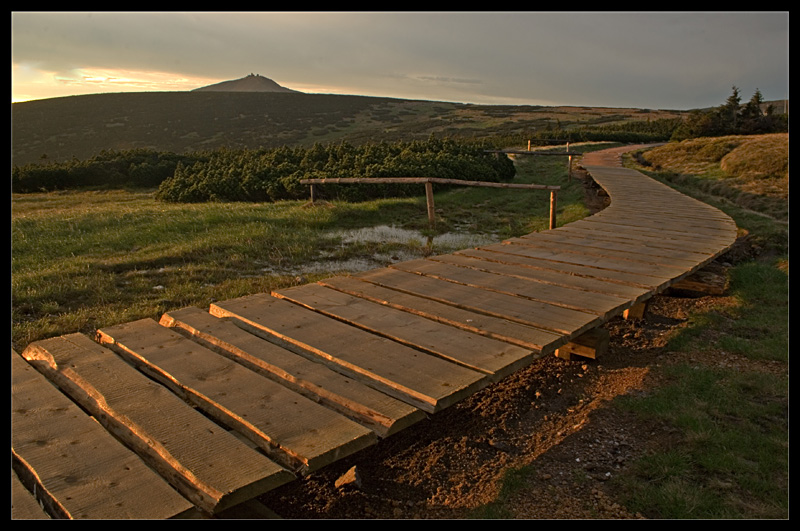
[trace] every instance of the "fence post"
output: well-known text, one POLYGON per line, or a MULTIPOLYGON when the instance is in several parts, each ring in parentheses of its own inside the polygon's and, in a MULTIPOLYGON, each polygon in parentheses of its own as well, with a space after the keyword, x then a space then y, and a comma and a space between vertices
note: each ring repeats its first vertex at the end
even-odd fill
MULTIPOLYGON (((572 172, 572 155, 568 155, 568 182, 571 182, 572 172)), ((569 152, 569 142, 567 142, 566 145, 566 151, 569 152)))
POLYGON ((435 216, 434 201, 432 185, 431 181, 426 181, 425 186, 427 206, 427 210, 430 229, 434 228, 435 224, 435 216))
POLYGON ((315 186, 314 184, 310 184, 310 202, 313 204, 315 201, 315 186))
POLYGON ((557 190, 551 190, 550 199, 550 218, 549 225, 550 231, 556 227, 556 219, 557 197, 557 190))

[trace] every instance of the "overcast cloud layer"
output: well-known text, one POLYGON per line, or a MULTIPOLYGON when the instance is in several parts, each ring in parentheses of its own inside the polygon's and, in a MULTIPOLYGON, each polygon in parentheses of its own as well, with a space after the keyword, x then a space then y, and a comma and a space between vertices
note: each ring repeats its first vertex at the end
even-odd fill
POLYGON ((490 104, 575 105, 684 109, 720 105, 737 85, 745 101, 758 88, 766 100, 788 99, 789 12, 682 12, 595 12, 419 12, 229 13, 13 12, 12 17, 12 101, 89 93, 152 90, 188 90, 253 73, 263 75, 286 87, 305 92, 349 94, 490 104))

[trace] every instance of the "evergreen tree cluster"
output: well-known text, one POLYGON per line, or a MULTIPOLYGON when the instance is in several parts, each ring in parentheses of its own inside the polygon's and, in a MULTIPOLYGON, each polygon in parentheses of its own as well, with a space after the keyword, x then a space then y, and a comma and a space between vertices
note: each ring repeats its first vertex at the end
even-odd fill
MULTIPOLYGON (((427 140, 389 143, 383 142, 355 146, 345 143, 328 145, 316 144, 309 148, 290 147, 256 150, 217 150, 206 160, 199 160, 191 164, 179 164, 173 175, 162 182, 157 193, 158 200, 170 202, 238 201, 271 201, 308 198, 308 187, 299 183, 301 179, 317 179, 395 177, 429 177, 500 182, 512 179, 515 174, 513 162, 506 157, 498 157, 484 152, 485 147, 481 144, 431 138, 427 140)), ((324 192, 332 197, 345 200, 362 200, 387 196, 420 195, 419 185, 376 184, 372 185, 325 185, 324 192)))
POLYGON ((200 154, 190 155, 180 155, 143 149, 124 151, 101 151, 98 155, 86 160, 73 159, 65 162, 46 162, 12 167, 12 193, 23 193, 62 190, 90 187, 112 188, 131 187, 156 187, 165 179, 172 175, 179 164, 202 159, 208 156, 200 154))
MULTIPOLYGON (((516 173, 513 162, 505 156, 499 157, 483 152, 493 146, 484 142, 431 138, 424 140, 372 143, 356 147, 347 143, 252 150, 244 149, 222 149, 180 155, 143 149, 124 151, 103 151, 92 159, 30 164, 12 167, 12 193, 24 193, 82 188, 158 187, 156 198, 168 202, 237 201, 272 201, 308 197, 308 187, 299 183, 300 179, 315 178, 383 177, 429 177, 500 182, 512 179, 516 173)), ((326 185, 323 192, 344 200, 361 200, 379 197, 420 194, 419 185, 326 185)))
POLYGON ((747 103, 742 104, 739 89, 733 85, 732 93, 722 105, 708 110, 696 110, 676 128, 670 140, 677 141, 701 137, 712 137, 732 135, 749 135, 779 133, 788 132, 788 115, 775 113, 772 104, 763 110, 764 98, 758 89, 747 103))

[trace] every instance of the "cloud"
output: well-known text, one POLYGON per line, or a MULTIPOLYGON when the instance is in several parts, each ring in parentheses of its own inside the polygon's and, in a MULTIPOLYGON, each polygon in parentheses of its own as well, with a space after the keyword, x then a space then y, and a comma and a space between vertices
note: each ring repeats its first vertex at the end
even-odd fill
MULTIPOLYGON (((127 72, 108 77, 110 87, 128 87, 132 90, 175 89, 181 80, 208 80, 208 84, 258 72, 286 87, 335 87, 337 93, 344 93, 474 102, 558 102, 564 104, 682 108, 719 104, 736 84, 745 95, 759 87, 767 99, 788 98, 788 13, 658 12, 246 12, 78 12, 44 13, 12 13, 12 91, 32 80, 22 72, 61 73, 72 90, 78 72, 127 72)), ((98 84, 86 81, 87 92, 98 84)))

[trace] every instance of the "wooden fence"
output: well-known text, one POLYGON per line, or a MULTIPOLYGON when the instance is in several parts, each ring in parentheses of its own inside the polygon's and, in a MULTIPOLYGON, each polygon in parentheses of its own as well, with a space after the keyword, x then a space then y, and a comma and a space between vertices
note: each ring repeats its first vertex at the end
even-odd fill
POLYGON ((429 224, 432 229, 435 225, 435 213, 432 183, 442 184, 498 188, 505 188, 550 190, 550 198, 549 228, 553 229, 556 225, 557 194, 561 187, 545 185, 516 183, 504 183, 423 177, 389 177, 387 178, 341 178, 319 179, 306 179, 300 180, 300 184, 308 184, 310 188, 310 195, 312 204, 316 199, 316 193, 315 186, 326 184, 412 184, 417 183, 425 185, 429 224))

